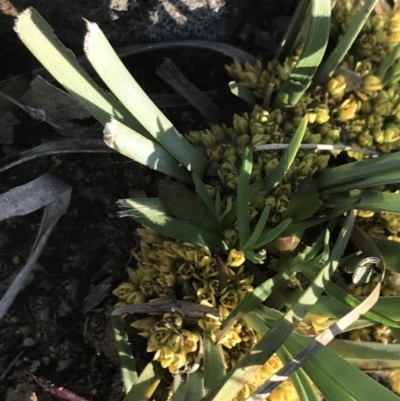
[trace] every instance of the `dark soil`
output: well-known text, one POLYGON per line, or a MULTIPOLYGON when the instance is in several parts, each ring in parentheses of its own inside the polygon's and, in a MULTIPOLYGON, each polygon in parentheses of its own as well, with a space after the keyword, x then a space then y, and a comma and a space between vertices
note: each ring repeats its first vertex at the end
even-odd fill
MULTIPOLYGON (((30 282, 14 303, 6 317, 0 323, 0 399, 10 401, 34 400, 32 390, 40 401, 53 400, 53 396, 38 385, 30 374, 46 379, 58 386, 64 387, 89 400, 116 401, 124 398, 109 316, 116 298, 111 295, 111 290, 126 278, 125 268, 131 263, 131 251, 137 244, 134 220, 117 218, 116 200, 136 196, 155 196, 159 175, 116 153, 105 154, 72 154, 40 158, 23 164, 0 175, 0 193, 27 182, 49 171, 73 188, 72 200, 67 213, 60 219, 43 252, 30 282), (95 303, 89 304, 86 296, 95 292, 95 303), (102 283, 102 291, 96 292, 102 283)), ((0 0, 0 80, 37 68, 37 63, 21 45, 12 30, 13 8, 20 10, 29 5, 34 5, 45 15, 66 44, 79 54, 83 35, 83 24, 79 27, 76 22, 83 16, 99 23, 116 46, 160 39, 201 38, 222 40, 266 58, 268 50, 256 44, 255 27, 268 32, 272 45, 287 21, 287 17, 293 10, 293 1, 248 1, 238 17, 238 2, 233 1, 227 13, 233 24, 227 27, 226 15, 213 22, 212 32, 204 36, 198 28, 204 22, 200 17, 191 16, 186 26, 157 32, 158 26, 153 33, 144 17, 146 1, 131 1, 129 10, 110 10, 110 3, 119 8, 118 2, 80 1, 9 1, 0 0), (135 10, 142 25, 147 27, 142 35, 134 34, 132 14, 135 10), (198 21, 197 31, 192 25, 198 21)), ((227 79, 223 66, 229 59, 206 51, 187 50, 158 52, 129 58, 126 62, 135 77, 149 94, 171 94, 172 90, 153 73, 165 56, 170 57, 193 83, 203 90, 217 90, 216 103, 229 114, 246 107, 226 91, 227 79)), ((38 211, 23 217, 12 218, 0 223, 0 298, 27 260, 37 232, 43 212, 38 211)), ((0 145, 0 158, 60 137, 48 125, 36 122, 17 109, 13 111, 22 122, 15 128, 13 145, 0 145)), ((162 108, 181 132, 208 126, 199 113, 178 99, 181 106, 162 108)), ((131 333, 133 352, 141 368, 149 358, 143 339, 131 333)), ((102 128, 89 119, 88 123, 93 137, 102 138, 102 128)), ((166 377, 156 398, 163 399, 168 381, 166 377)), ((149 1, 148 6, 156 6, 157 1, 149 1)))

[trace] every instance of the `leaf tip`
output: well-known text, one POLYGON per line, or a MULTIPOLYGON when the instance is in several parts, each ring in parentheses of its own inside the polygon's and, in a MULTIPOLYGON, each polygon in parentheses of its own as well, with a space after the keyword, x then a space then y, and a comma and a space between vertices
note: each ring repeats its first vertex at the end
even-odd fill
POLYGON ((32 17, 32 15, 35 10, 33 7, 28 7, 30 8, 27 8, 18 15, 15 20, 14 26, 14 30, 17 34, 20 38, 21 36, 21 24, 23 24, 26 19, 31 19, 32 17))
POLYGON ((87 32, 84 39, 84 50, 85 54, 89 59, 93 45, 93 42, 95 38, 97 33, 100 29, 98 25, 96 23, 92 23, 87 20, 83 18, 83 19, 86 23, 87 32))

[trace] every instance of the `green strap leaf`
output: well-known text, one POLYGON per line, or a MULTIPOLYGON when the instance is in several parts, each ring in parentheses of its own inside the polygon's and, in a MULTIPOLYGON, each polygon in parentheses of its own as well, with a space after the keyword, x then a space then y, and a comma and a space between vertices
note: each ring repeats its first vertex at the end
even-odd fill
POLYGON ((151 100, 136 81, 131 75, 122 62, 100 29, 97 24, 87 22, 87 26, 88 32, 85 38, 84 50, 88 60, 107 86, 155 139, 159 143, 188 170, 197 172, 201 177, 207 166, 208 162, 189 142, 178 133, 172 124, 151 100))
POLYGON ((276 167, 269 176, 265 177, 263 180, 251 185, 250 188, 250 199, 254 197, 258 193, 263 190, 264 190, 268 193, 280 183, 287 172, 290 168, 295 158, 300 146, 307 128, 308 120, 307 116, 305 116, 297 128, 294 135, 276 167))
POLYGON ((283 63, 287 56, 288 57, 299 37, 299 33, 304 26, 304 21, 307 16, 307 12, 309 5, 309 0, 300 0, 294 13, 289 26, 286 31, 278 48, 275 54, 275 59, 282 63, 283 63))
POLYGON ((204 385, 206 390, 207 390, 213 387, 224 377, 226 373, 225 368, 225 362, 222 349, 222 346, 213 342, 208 332, 204 332, 204 373, 204 385))
POLYGON ((191 181, 190 173, 180 165, 163 147, 114 119, 111 122, 106 124, 104 132, 104 141, 109 147, 130 158, 133 160, 162 173, 185 181, 191 181))
POLYGON ((349 163, 333 168, 326 168, 314 176, 319 189, 326 189, 347 183, 353 182, 357 182, 364 179, 384 173, 388 172, 393 169, 397 169, 400 164, 400 152, 396 152, 384 155, 377 158, 349 163))
POLYGON ((198 194, 203 201, 204 203, 210 211, 212 213, 218 217, 219 215, 220 214, 216 213, 217 208, 208 192, 205 185, 201 179, 196 173, 192 173, 192 179, 196 189, 197 194, 198 194))
POLYGON ((296 65, 290 74, 289 78, 282 86, 274 103, 274 108, 279 108, 296 105, 310 85, 314 75, 322 60, 328 43, 330 30, 331 4, 331 0, 312 0, 310 9, 311 15, 309 26, 302 53, 296 65))
POLYGON ((400 213, 400 194, 395 193, 362 191, 354 190, 350 194, 333 196, 329 197, 326 201, 327 206, 335 207, 338 208, 345 204, 351 199, 358 200, 357 209, 379 212, 400 213))
POLYGON ((252 170, 253 160, 253 155, 251 149, 247 147, 244 152, 242 165, 238 180, 237 191, 236 214, 238 226, 240 249, 242 249, 244 245, 250 236, 250 220, 249 207, 250 199, 249 192, 250 182, 250 178, 252 170))
POLYGON ((318 190, 316 182, 314 181, 312 177, 307 177, 301 181, 297 188, 295 192, 291 194, 289 203, 288 207, 283 215, 283 218, 291 218, 295 221, 300 221, 312 217, 317 209, 319 201, 318 190))
POLYGON ((138 378, 135 359, 134 359, 126 330, 125 322, 119 315, 111 316, 111 321, 114 333, 115 342, 116 342, 119 359, 121 368, 121 373, 122 379, 126 393, 128 393, 138 378))
POLYGON ((182 185, 171 180, 159 180, 158 190, 160 202, 167 213, 181 220, 188 222, 209 232, 218 235, 222 235, 222 230, 218 220, 207 207, 200 197, 196 195, 182 185))
POLYGON ((398 369, 400 368, 400 344, 385 344, 377 342, 359 342, 344 340, 334 340, 327 346, 332 350, 355 366, 363 370, 398 369))
POLYGON ((205 393, 204 380, 204 370, 199 369, 192 373, 187 375, 186 381, 185 396, 185 400, 197 401, 201 400, 205 393))
POLYGON ((28 8, 17 17, 15 25, 15 31, 22 42, 59 83, 76 99, 103 125, 110 121, 111 116, 122 122, 134 130, 146 136, 150 137, 145 128, 129 113, 127 109, 118 102, 113 95, 102 90, 98 86, 77 61, 73 53, 61 44, 50 26, 34 8, 28 8))
POLYGON ((396 273, 400 273, 400 243, 396 241, 392 241, 384 239, 379 239, 376 241, 376 245, 380 251, 383 256, 387 269, 396 273))
POLYGON ((164 370, 158 362, 154 361, 148 363, 134 384, 129 392, 122 401, 148 401, 151 397, 159 384, 164 373, 164 370))
POLYGON ((139 223, 143 225, 154 229, 166 236, 174 238, 178 240, 191 243, 200 246, 207 246, 214 252, 226 249, 222 239, 216 235, 185 221, 179 220, 173 217, 169 216, 158 198, 149 199, 148 197, 143 199, 123 199, 118 201, 119 206, 125 210, 119 212, 119 217, 130 217, 139 223))
POLYGON ((264 230, 262 234, 260 236, 257 243, 255 245, 255 249, 258 249, 263 247, 270 243, 279 237, 290 224, 291 224, 292 220, 293 219, 289 218, 280 223, 279 225, 270 230, 264 230))
POLYGON ((255 246, 261 235, 264 229, 270 213, 270 206, 266 205, 250 237, 247 241, 243 246, 244 247, 240 250, 250 250, 257 249, 255 246))
POLYGON ((257 104, 257 100, 255 96, 251 90, 241 83, 235 82, 231 82, 230 81, 229 86, 231 93, 245 101, 251 105, 255 105, 257 104))
POLYGON ((344 35, 335 49, 317 73, 316 80, 319 84, 324 84, 327 82, 348 52, 358 35, 371 13, 374 9, 379 0, 365 0, 365 4, 357 15, 350 27, 344 35))

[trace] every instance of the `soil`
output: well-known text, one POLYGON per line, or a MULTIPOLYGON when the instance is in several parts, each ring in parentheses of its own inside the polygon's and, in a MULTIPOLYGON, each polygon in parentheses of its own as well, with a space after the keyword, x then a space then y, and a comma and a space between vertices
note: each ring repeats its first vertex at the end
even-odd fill
MULTIPOLYGON (((0 175, 0 193, 50 172, 73 188, 71 203, 66 214, 58 222, 40 258, 29 283, 19 295, 4 319, 0 321, 0 399, 9 401, 36 400, 45 401, 54 399, 52 394, 37 383, 32 375, 43 378, 88 400, 119 401, 124 396, 109 316, 116 298, 110 294, 112 289, 127 277, 125 268, 131 263, 131 251, 137 244, 134 220, 118 218, 116 201, 121 198, 140 196, 155 196, 159 175, 116 153, 104 154, 74 154, 50 156, 29 161, 0 175), (91 294, 92 303, 87 297, 91 294)), ((211 1, 159 1, 37 0, 0 0, 0 80, 37 68, 38 64, 19 42, 12 29, 13 20, 17 12, 32 4, 46 17, 64 43, 80 56, 84 32, 81 17, 98 22, 115 46, 147 42, 189 38, 219 40, 232 44, 261 57, 268 57, 269 49, 258 45, 256 28, 268 35, 271 44, 275 44, 294 9, 294 1, 225 1, 211 1), (172 6, 175 13, 183 18, 183 24, 164 13, 172 6), (210 7, 201 6, 190 9, 189 4, 207 3, 210 7), (159 11, 158 20, 150 19, 155 12, 159 11), (211 19, 212 12, 219 14, 211 19)), ((172 90, 154 74, 156 69, 168 55, 196 86, 215 95, 217 104, 229 115, 246 107, 225 90, 228 80, 223 65, 229 60, 214 53, 189 49, 184 52, 168 50, 132 57, 126 61, 139 83, 152 95, 171 94, 172 90)), ((43 214, 40 210, 25 216, 11 218, 0 223, 0 298, 29 256, 43 214)), ((28 117, 18 108, 13 113, 21 120, 15 128, 13 144, 0 145, 0 157, 8 156, 60 137, 53 129, 28 117)), ((202 116, 178 98, 180 106, 168 107, 160 106, 180 132, 207 127, 202 116)), ((130 338, 139 369, 149 360, 143 339, 130 330, 130 338)), ((102 138, 102 128, 90 119, 84 122, 93 137, 102 138)), ((168 380, 167 376, 155 397, 158 401, 164 399, 168 380)))

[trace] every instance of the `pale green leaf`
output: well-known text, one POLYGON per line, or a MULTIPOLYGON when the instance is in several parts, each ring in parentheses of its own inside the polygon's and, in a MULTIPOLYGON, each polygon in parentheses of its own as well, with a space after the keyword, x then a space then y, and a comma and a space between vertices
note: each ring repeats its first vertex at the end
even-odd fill
POLYGON ((15 29, 19 38, 38 60, 65 89, 76 99, 103 125, 110 121, 111 116, 138 132, 144 135, 149 135, 146 130, 128 111, 125 107, 116 100, 112 94, 107 93, 98 87, 98 86, 77 61, 75 56, 70 50, 63 46, 54 33, 52 29, 39 13, 33 8, 28 8, 18 16, 16 20, 15 29))
POLYGON ((196 401, 200 401, 205 394, 204 379, 204 372, 201 368, 192 373, 187 375, 186 381, 185 394, 185 400, 196 401))
POLYGON ((179 164, 176 159, 169 154, 163 147, 114 119, 111 122, 106 124, 104 132, 104 139, 106 144, 111 148, 139 163, 165 174, 187 182, 191 180, 190 173, 179 164))
POLYGON ((294 106, 298 102, 310 85, 314 75, 322 60, 328 43, 330 30, 331 4, 330 0, 312 0, 310 10, 311 16, 307 33, 303 49, 301 54, 294 68, 291 72, 287 80, 280 89, 274 103, 274 107, 294 106))
POLYGON ((247 241, 240 250, 251 250, 256 249, 255 245, 259 239, 264 229, 269 216, 270 210, 270 206, 266 205, 261 215, 258 220, 256 225, 251 235, 247 241))
POLYGON ((158 199, 146 199, 127 199, 119 200, 119 206, 125 210, 119 212, 120 217, 130 217, 142 225, 152 228, 166 236, 174 238, 181 241, 188 242, 200 246, 207 246, 213 251, 226 249, 221 238, 194 225, 188 222, 179 220, 168 215, 158 199))
POLYGON ((125 392, 128 393, 138 378, 138 375, 136 369, 136 364, 135 360, 133 356, 126 329, 125 321, 119 315, 111 316, 111 321, 113 329, 115 341, 117 346, 117 350, 120 363, 122 380, 125 388, 125 392))
POLYGON ((358 201, 357 209, 378 212, 400 213, 400 194, 395 193, 362 191, 354 190, 349 194, 343 195, 331 196, 325 201, 328 206, 339 208, 353 199, 358 201))
POLYGON ((207 332, 204 332, 204 386, 206 390, 208 390, 216 385, 226 374, 225 369, 225 362, 222 347, 221 345, 215 343, 207 332))
POLYGON ((304 27, 304 22, 307 17, 306 13, 310 3, 309 0, 300 0, 291 19, 291 21, 283 37, 277 50, 274 58, 282 63, 283 63, 287 56, 288 57, 299 37, 299 33, 304 27))
POLYGON ((158 361, 150 361, 146 366, 138 378, 133 385, 131 389, 122 401, 148 401, 153 394, 159 384, 164 373, 164 370, 161 366, 158 361))
POLYGON ((242 249, 244 245, 250 236, 250 219, 249 208, 250 198, 249 194, 250 178, 252 170, 253 160, 253 156, 251 148, 246 148, 244 152, 242 165, 238 179, 237 190, 236 215, 237 219, 239 236, 240 249, 242 249))
POLYGON ((274 228, 269 230, 265 229, 261 234, 257 242, 254 247, 256 249, 262 248, 273 241, 281 235, 287 227, 291 224, 292 220, 293 219, 289 218, 283 221, 275 227, 274 228))
POLYGON ((230 81, 229 86, 231 93, 245 101, 251 105, 253 105, 257 104, 257 100, 255 96, 252 91, 247 88, 244 84, 237 82, 231 82, 230 81))
POLYGON ((202 176, 208 164, 207 160, 184 138, 178 133, 172 124, 151 100, 139 85, 126 68, 100 29, 97 24, 87 23, 88 32, 85 38, 84 50, 89 61, 99 75, 108 87, 114 94, 138 120, 155 139, 159 143, 189 171, 194 171, 202 176))
POLYGON ((360 369, 365 370, 392 369, 400 369, 400 344, 385 344, 378 342, 369 342, 363 341, 359 342, 344 340, 334 340, 327 346, 332 350, 352 364, 360 369))
POLYGON ((212 213, 218 217, 219 215, 216 211, 216 206, 213 201, 205 185, 199 176, 195 172, 193 173, 192 174, 192 179, 196 189, 196 191, 199 196, 210 211, 212 213))
POLYGON ((327 168, 319 172, 313 177, 316 181, 319 189, 326 189, 347 183, 353 182, 356 183, 363 179, 383 173, 389 172, 389 170, 396 169, 398 172, 398 167, 400 164, 400 152, 393 152, 395 153, 386 154, 376 158, 344 164, 340 166, 332 168, 327 168))

